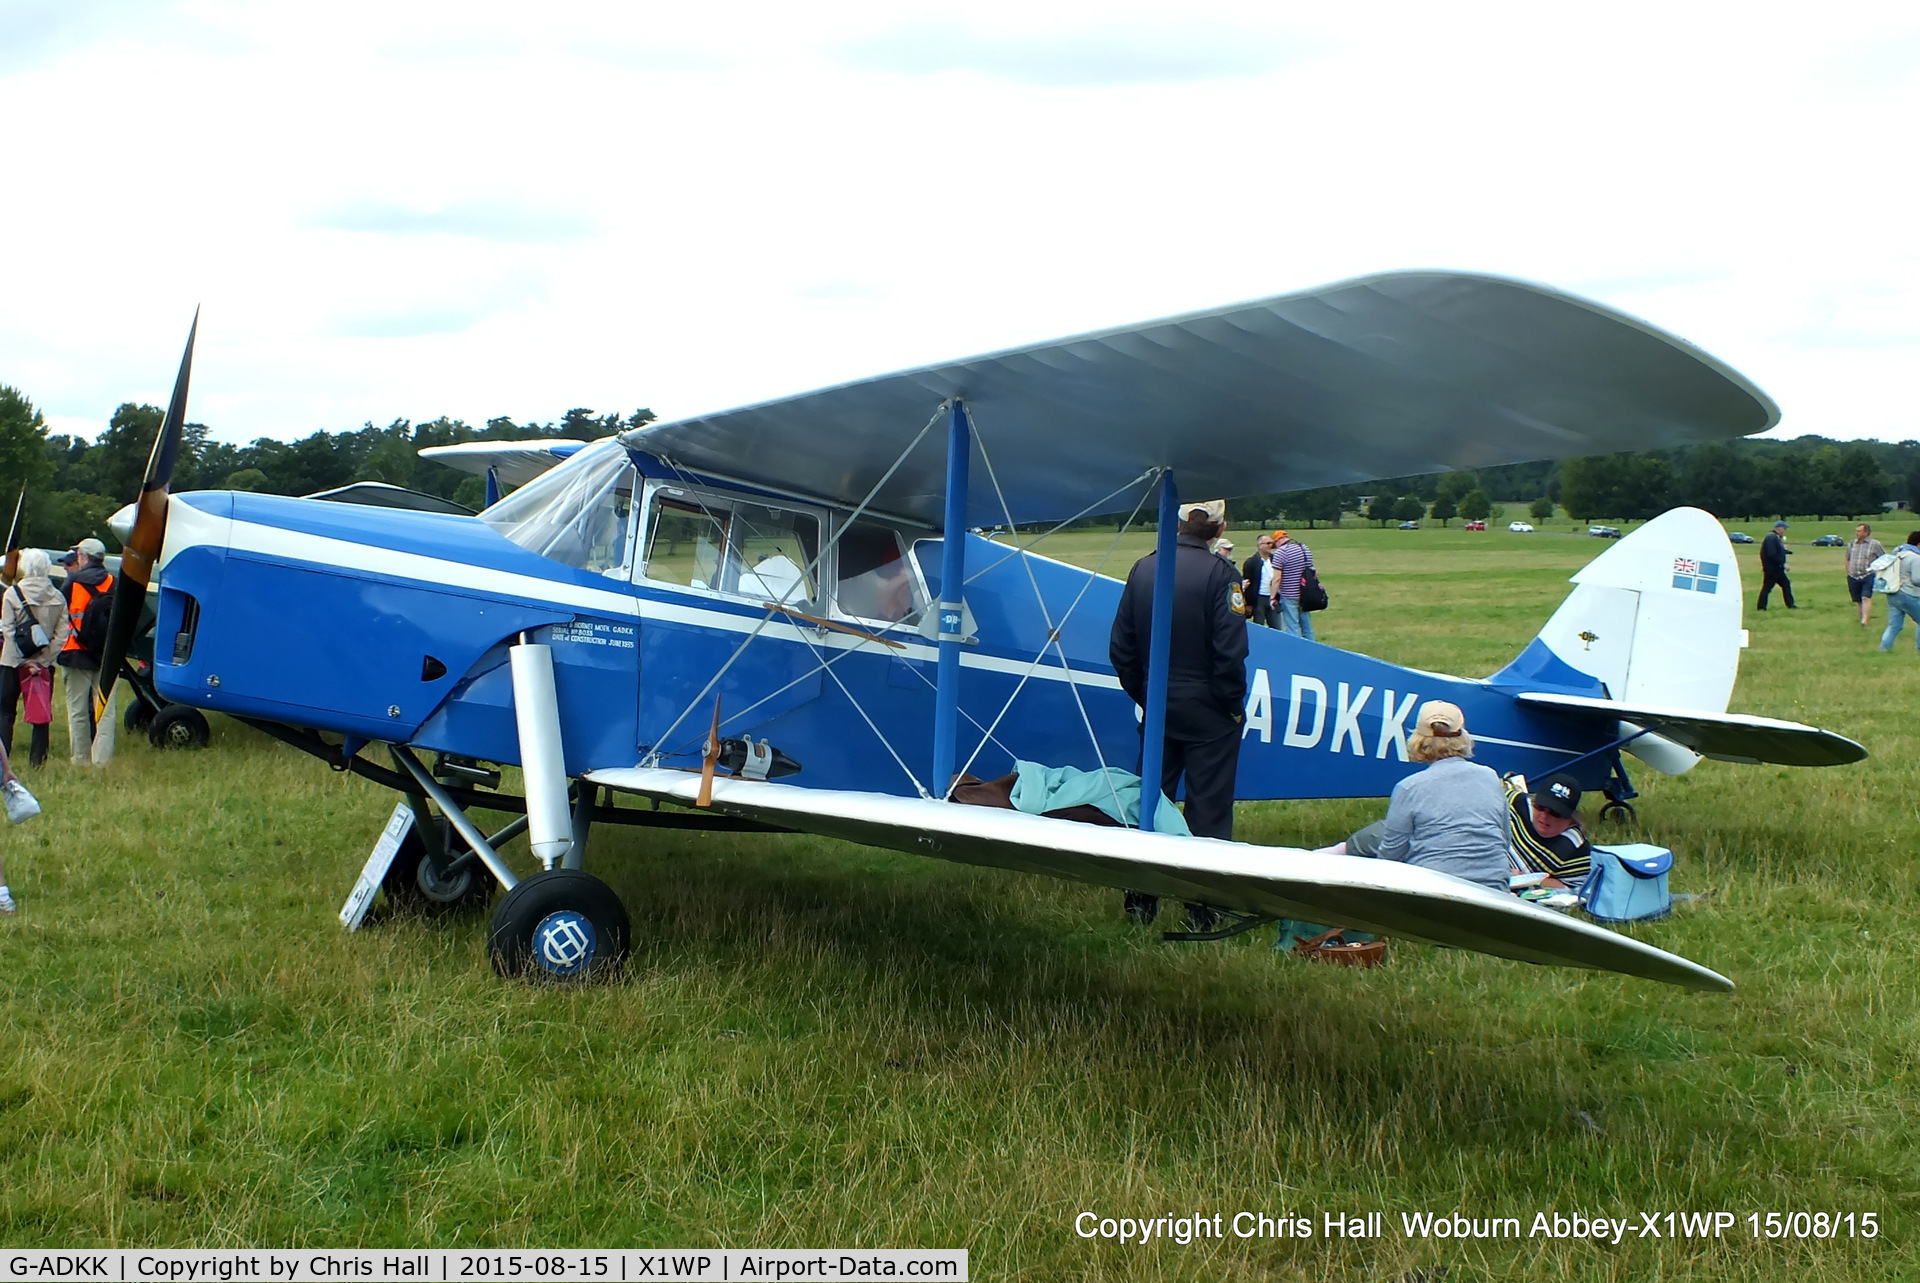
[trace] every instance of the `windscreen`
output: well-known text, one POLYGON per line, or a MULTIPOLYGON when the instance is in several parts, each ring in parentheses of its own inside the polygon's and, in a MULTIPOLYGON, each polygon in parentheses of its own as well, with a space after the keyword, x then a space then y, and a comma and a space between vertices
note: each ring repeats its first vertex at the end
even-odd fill
POLYGON ((617 573, 625 568, 636 472, 625 449, 610 439, 585 448, 564 463, 517 490, 479 515, 514 543, 569 566, 600 573, 617 573))

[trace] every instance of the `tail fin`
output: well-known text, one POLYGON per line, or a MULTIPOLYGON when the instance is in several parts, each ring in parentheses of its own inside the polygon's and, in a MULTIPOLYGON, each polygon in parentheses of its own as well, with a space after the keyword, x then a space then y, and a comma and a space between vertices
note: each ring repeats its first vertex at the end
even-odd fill
POLYGON ((1744 636, 1741 625, 1743 597, 1734 550, 1718 520, 1700 509, 1678 507, 1659 516, 1620 541, 1572 577, 1576 587, 1541 632, 1540 638, 1565 664, 1603 680, 1612 699, 1712 712, 1725 711, 1735 682, 1744 636))
POLYGON ((1597 694, 1626 703, 1717 713, 1727 709, 1745 640, 1741 624, 1743 596, 1733 548, 1716 517, 1695 508, 1677 508, 1664 513, 1616 543, 1571 578, 1576 586, 1519 660, 1489 680, 1494 685, 1560 690, 1574 694, 1597 694))

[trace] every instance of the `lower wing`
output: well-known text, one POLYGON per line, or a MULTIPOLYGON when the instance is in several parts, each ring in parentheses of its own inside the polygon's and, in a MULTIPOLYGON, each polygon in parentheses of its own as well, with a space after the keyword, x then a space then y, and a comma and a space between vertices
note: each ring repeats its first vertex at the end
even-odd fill
POLYGON ((1626 703, 1583 696, 1530 692, 1514 696, 1520 704, 1591 718, 1625 722, 1675 742, 1706 758, 1748 764, 1768 763, 1801 766, 1840 765, 1862 760, 1869 754, 1863 746, 1840 735, 1803 724, 1750 715, 1711 712, 1626 703))
MULTIPOLYGON (((712 809, 723 814, 903 852, 1141 891, 1258 914, 1327 922, 1539 964, 1608 970, 1700 990, 1731 990, 1733 983, 1709 969, 1628 937, 1426 869, 1393 862, 1105 827, 938 801, 724 778, 713 785, 712 809)), ((666 802, 693 805, 702 781, 696 773, 652 768, 616 768, 588 772, 587 781, 666 802)))

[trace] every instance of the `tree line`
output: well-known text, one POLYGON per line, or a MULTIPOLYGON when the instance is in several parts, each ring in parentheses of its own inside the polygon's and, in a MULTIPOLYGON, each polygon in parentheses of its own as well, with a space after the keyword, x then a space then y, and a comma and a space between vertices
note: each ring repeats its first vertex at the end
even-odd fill
POLYGON ((1815 435, 1785 441, 1745 439, 1677 449, 1636 452, 1385 479, 1369 483, 1245 497, 1228 502, 1229 520, 1260 523, 1276 518, 1312 526, 1324 521, 1337 525, 1343 513, 1355 512, 1372 521, 1485 519, 1504 504, 1522 504, 1535 517, 1550 516, 1557 505, 1579 521, 1646 520, 1674 506, 1696 506, 1724 519, 1797 516, 1858 518, 1880 513, 1887 502, 1899 500, 1920 511, 1920 442, 1836 441, 1815 435))
MULTIPOLYGON (((1701 446, 1383 479, 1372 483, 1242 497, 1228 502, 1228 519, 1239 522, 1337 523, 1350 511, 1374 521, 1485 519, 1507 504, 1523 505, 1536 516, 1550 515, 1557 504, 1578 520, 1643 520, 1676 505, 1698 506, 1723 518, 1869 516, 1896 498, 1920 511, 1920 442, 1843 442, 1810 435, 1788 441, 1744 439, 1701 446)), ((211 440, 206 425, 187 424, 172 490, 228 488, 292 495, 310 494, 368 479, 430 493, 477 510, 484 500, 484 480, 419 458, 420 448, 476 440, 593 439, 639 426, 653 418, 644 408, 624 416, 575 407, 550 424, 494 417, 479 428, 446 416, 417 424, 405 419, 345 432, 319 431, 293 442, 262 438, 244 446, 211 440)), ((0 383, 0 491, 27 487, 21 543, 60 549, 91 535, 118 547, 105 521, 137 495, 163 412, 158 406, 121 404, 95 441, 49 432, 42 415, 22 392, 0 383)))
MULTIPOLYGON (((477 510, 484 503, 484 479, 418 457, 420 448, 478 440, 595 439, 649 422, 652 412, 642 409, 625 416, 575 408, 551 423, 518 423, 507 417, 490 418, 482 428, 446 416, 418 424, 399 418, 383 428, 370 423, 353 432, 317 432, 290 443, 262 437, 245 446, 211 440, 205 424, 186 424, 171 490, 228 488, 291 495, 311 494, 364 480, 379 481, 429 493, 477 510)), ((9 504, 23 481, 26 486, 20 544, 63 549, 90 535, 118 548, 106 522, 110 515, 137 497, 164 410, 146 404, 122 403, 95 441, 49 432, 42 413, 17 389, 0 383, 0 498, 9 504)))

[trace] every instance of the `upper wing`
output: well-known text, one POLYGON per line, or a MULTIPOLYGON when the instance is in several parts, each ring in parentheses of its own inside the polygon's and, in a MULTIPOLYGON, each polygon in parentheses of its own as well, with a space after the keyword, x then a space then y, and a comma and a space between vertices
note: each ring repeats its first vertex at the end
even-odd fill
POLYGON ((1529 691, 1513 697, 1522 704, 1619 721, 1653 731, 1707 758, 1747 764, 1768 763, 1802 766, 1838 765, 1863 760, 1868 754, 1864 746, 1842 736, 1799 723, 1756 716, 1624 703, 1599 698, 1529 691))
MULTIPOLYGON (((1541 287, 1477 275, 1419 271, 1370 277, 1305 292, 873 378, 773 402, 634 429, 622 441, 691 469, 854 503, 864 497, 947 397, 964 398, 1017 521, 1059 520, 1092 506, 1152 466, 1171 466, 1185 495, 1234 496, 1359 482, 1375 478, 1688 444, 1763 431, 1778 421, 1778 408, 1752 384, 1699 350, 1630 317, 1541 287)), ((945 433, 934 433, 878 493, 875 509, 936 524, 941 520, 945 433)), ((974 486, 968 524, 1004 521, 992 487, 974 486)))
POLYGON ((574 439, 544 438, 524 441, 474 441, 444 446, 424 447, 417 452, 421 457, 478 475, 493 470, 502 482, 511 486, 522 485, 554 467, 588 443, 574 439))
POLYGON ((473 510, 447 499, 411 489, 377 481, 359 481, 343 486, 311 494, 304 497, 336 502, 468 516, 474 515, 473 510))
MULTIPOLYGON (((1731 990, 1732 983, 1711 970, 1632 939, 1430 870, 1393 862, 1111 828, 937 801, 722 778, 713 783, 712 809, 727 814, 874 846, 1142 891, 1244 911, 1344 925, 1531 962, 1610 970, 1696 989, 1731 990)), ((693 803, 701 783, 699 775, 666 769, 618 768, 588 772, 588 781, 684 805, 693 803)))

